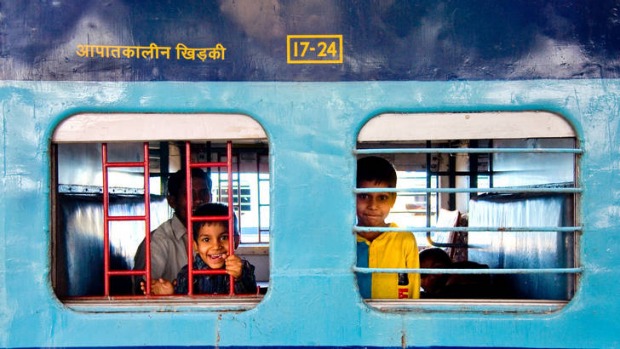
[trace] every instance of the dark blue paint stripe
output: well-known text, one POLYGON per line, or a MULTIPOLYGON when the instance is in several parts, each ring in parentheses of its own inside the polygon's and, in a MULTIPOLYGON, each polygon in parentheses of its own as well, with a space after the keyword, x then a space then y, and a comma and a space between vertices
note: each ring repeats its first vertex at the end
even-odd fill
MULTIPOLYGON (((258 6, 254 15, 246 14, 254 22, 263 17, 282 27, 260 26, 239 22, 236 11, 223 11, 220 2, 197 0, 159 2, 157 7, 143 1, 102 2, 98 0, 30 1, 18 6, 4 6, 0 37, 4 39, 0 49, 2 80, 95 81, 406 81, 498 80, 620 78, 620 23, 617 19, 617 1, 474 0, 468 1, 433 0, 380 2, 372 1, 351 3, 347 0, 325 0, 322 6, 306 7, 307 13, 299 13, 299 5, 295 1, 282 2, 278 11, 266 16, 258 6), (342 34, 342 63, 326 64, 291 64, 287 36, 297 34, 342 34), (148 47, 151 43, 172 49, 168 55, 127 57, 104 52, 87 56, 78 53, 78 45, 122 45, 148 47), (185 58, 176 47, 181 43, 191 48, 213 48, 220 42, 226 49, 224 59, 200 59, 196 51, 193 59, 185 58), (99 19, 106 22, 86 29, 76 23, 87 22, 92 13, 108 13, 99 19), (100 28, 114 28, 117 33, 132 33, 111 39, 109 32, 100 28), (73 42, 78 37, 89 37, 89 42, 73 42), (303 23, 321 17, 322 23, 303 23)), ((314 55, 320 51, 319 40, 315 44, 314 55)))

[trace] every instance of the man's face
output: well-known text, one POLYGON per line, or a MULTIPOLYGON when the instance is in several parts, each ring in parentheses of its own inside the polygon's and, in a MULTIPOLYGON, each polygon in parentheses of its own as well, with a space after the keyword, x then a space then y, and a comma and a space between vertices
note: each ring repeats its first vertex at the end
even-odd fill
MULTIPOLYGON (((202 204, 210 202, 211 198, 210 192, 205 179, 201 177, 192 178, 192 210, 193 210, 202 204)), ((175 213, 185 225, 187 218, 186 212, 187 208, 187 196, 185 186, 183 186, 180 191, 178 197, 173 197, 169 196, 168 199, 169 205, 174 209, 175 213)))

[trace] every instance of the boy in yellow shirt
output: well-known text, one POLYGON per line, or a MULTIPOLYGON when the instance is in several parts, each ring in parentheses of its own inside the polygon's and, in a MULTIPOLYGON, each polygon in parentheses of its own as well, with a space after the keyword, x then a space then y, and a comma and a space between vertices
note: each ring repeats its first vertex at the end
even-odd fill
MULTIPOLYGON (((371 268, 419 268, 419 253, 414 235, 409 232, 357 232, 357 266, 371 268)), ((420 298, 420 275, 413 273, 374 273, 370 274, 358 273, 357 277, 359 290, 363 298, 386 299, 420 298)), ((396 200, 396 193, 384 192, 364 193, 357 194, 356 204, 357 218, 357 225, 363 227, 397 227, 395 223, 387 224, 385 220, 396 200)), ((358 159, 357 168, 357 188, 395 188, 397 180, 396 171, 390 162, 383 158, 375 156, 358 159)))

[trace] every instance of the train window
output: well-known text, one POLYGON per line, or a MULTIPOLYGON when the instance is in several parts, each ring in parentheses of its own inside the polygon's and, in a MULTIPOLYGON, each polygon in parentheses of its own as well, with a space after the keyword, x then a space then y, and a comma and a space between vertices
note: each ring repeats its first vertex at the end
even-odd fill
POLYGON ((52 245, 52 284, 56 294, 65 304, 78 309, 109 304, 116 306, 140 304, 139 310, 150 309, 163 301, 181 305, 185 303, 210 309, 246 309, 255 305, 262 297, 269 284, 269 153, 267 136, 259 124, 248 116, 231 114, 79 114, 66 119, 55 130, 52 141, 53 224, 52 245), (232 248, 235 256, 246 261, 234 282, 215 262, 200 258, 202 252, 207 257, 232 248), (193 243, 193 236, 201 236, 205 234, 216 234, 199 241, 220 241, 215 250, 201 250, 200 243, 193 243), (152 283, 160 277, 173 282, 177 274, 185 281, 174 286, 152 283), (237 239, 226 239, 231 228, 240 234, 237 239), (166 250, 166 258, 157 257, 160 250, 166 250), (184 265, 186 270, 182 276, 177 269, 184 265), (218 293, 226 297, 212 297, 218 293))
MULTIPOLYGON (((580 190, 578 186, 579 142, 573 129, 563 117, 549 112, 534 111, 528 112, 439 113, 435 114, 383 114, 371 119, 359 132, 356 158, 376 156, 389 160, 397 171, 397 187, 384 190, 398 194, 386 222, 394 222, 397 226, 375 228, 355 225, 354 231, 393 234, 413 233, 420 252, 420 268, 384 269, 358 262, 355 269, 358 281, 371 275, 416 272, 421 276, 421 298, 413 302, 368 298, 367 303, 379 308, 422 307, 444 306, 448 303, 461 304, 465 299, 472 303, 492 304, 506 307, 536 304, 540 311, 556 310, 568 302, 574 295, 581 270, 577 253, 580 233, 578 207, 580 190)), ((365 188, 355 188, 356 195, 378 192, 365 188)))

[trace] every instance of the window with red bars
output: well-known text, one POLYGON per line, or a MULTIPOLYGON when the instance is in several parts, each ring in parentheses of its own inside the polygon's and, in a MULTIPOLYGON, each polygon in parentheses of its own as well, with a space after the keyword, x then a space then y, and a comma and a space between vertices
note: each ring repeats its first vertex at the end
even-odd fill
MULTIPOLYGON (((97 129, 72 134, 61 125, 52 142, 52 176, 53 188, 52 283, 57 296, 66 303, 77 301, 111 301, 127 299, 151 301, 186 297, 208 299, 219 296, 249 298, 264 294, 269 283, 268 255, 269 227, 269 176, 267 143, 261 128, 255 137, 239 139, 230 134, 229 140, 210 141, 206 136, 204 140, 182 140, 182 131, 171 131, 178 141, 146 140, 137 142, 130 136, 107 140, 114 132, 97 133, 97 129), (168 272, 170 284, 164 283, 162 275, 155 275, 157 256, 163 245, 156 242, 158 229, 183 236, 175 251, 163 259, 176 258, 179 270, 168 272), (200 255, 200 244, 193 238, 195 227, 207 226, 204 241, 213 241, 207 233, 216 230, 219 249, 210 255, 200 255), (183 193, 182 201, 170 199, 168 178, 178 172, 184 174, 180 189, 178 180, 173 189, 183 193), (174 287, 179 283, 178 276, 184 267, 184 287, 174 287), (240 267, 227 271, 224 266, 236 263, 240 267), (203 207, 202 214, 196 215, 194 209, 203 207), (194 177, 194 172, 202 173, 197 181, 194 177), (237 287, 241 281, 245 287, 237 287)), ((117 134, 125 132, 121 123, 115 123, 117 134)), ((130 115, 140 122, 148 121, 141 115, 130 115)), ((207 114, 209 120, 220 119, 207 114)))

